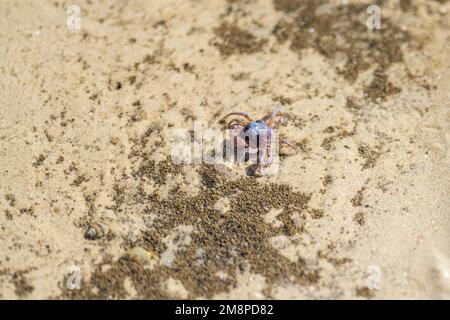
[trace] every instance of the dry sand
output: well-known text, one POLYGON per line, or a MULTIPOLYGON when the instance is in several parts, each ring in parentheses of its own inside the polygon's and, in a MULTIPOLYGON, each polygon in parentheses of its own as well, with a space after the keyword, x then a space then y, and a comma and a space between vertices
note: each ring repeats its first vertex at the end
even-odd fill
POLYGON ((380 1, 382 30, 370 30, 365 26, 367 2, 278 0, 218 1, 76 1, 81 9, 81 29, 73 32, 66 27, 68 1, 5 1, 0 1, 0 240, 0 299, 92 298, 432 298, 450 298, 450 183, 449 179, 450 3, 446 1, 380 1), (288 121, 279 131, 298 146, 298 153, 285 149, 278 174, 258 178, 245 175, 245 165, 219 169, 206 165, 174 165, 170 158, 172 133, 175 128, 193 129, 193 120, 202 121, 206 128, 225 129, 220 119, 230 111, 246 111, 258 119, 280 104, 288 121), (67 289, 67 279, 77 277, 77 267, 81 278, 80 289, 67 289))

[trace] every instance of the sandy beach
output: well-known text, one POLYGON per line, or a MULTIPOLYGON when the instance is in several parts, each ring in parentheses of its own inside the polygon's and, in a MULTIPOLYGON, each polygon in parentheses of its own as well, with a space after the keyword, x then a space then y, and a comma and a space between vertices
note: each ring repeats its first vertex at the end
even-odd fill
POLYGON ((75 1, 0 1, 0 299, 450 299, 450 2, 443 0, 347 1, 255 0, 75 1), (206 163, 181 164, 173 162, 174 134, 181 129, 192 133, 197 122, 205 129, 226 131, 225 114, 245 111, 255 119, 264 119, 277 107, 285 119, 278 132, 297 148, 282 146, 278 171, 270 175, 251 175, 246 164, 213 165, 206 163), (369 29, 367 22, 376 12, 367 8, 380 9, 380 28, 369 29))

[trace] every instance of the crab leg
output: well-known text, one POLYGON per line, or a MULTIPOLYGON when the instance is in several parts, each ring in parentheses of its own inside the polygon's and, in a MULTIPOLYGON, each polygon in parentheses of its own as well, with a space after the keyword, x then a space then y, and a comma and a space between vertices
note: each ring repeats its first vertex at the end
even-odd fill
POLYGON ((296 146, 292 143, 284 139, 280 139, 280 144, 283 144, 288 146, 296 150, 297 150, 297 146, 296 146))
POLYGON ((272 125, 276 117, 276 116, 279 112, 279 108, 275 108, 272 112, 267 123, 268 126, 272 127, 272 125))
POLYGON ((249 117, 248 113, 246 112, 232 112, 228 114, 223 118, 226 118, 232 115, 236 115, 244 117, 248 122, 253 122, 253 119, 249 117))
POLYGON ((257 170, 258 170, 260 175, 264 175, 264 168, 268 166, 272 163, 272 158, 270 148, 269 146, 268 148, 261 151, 260 157, 261 157, 258 164, 257 165, 257 170))
POLYGON ((272 111, 271 117, 273 120, 276 116, 280 111, 281 110, 277 107, 272 111))
POLYGON ((237 149, 236 151, 237 159, 237 163, 241 163, 245 162, 245 157, 247 150, 247 144, 245 140, 240 136, 236 136, 236 145, 237 149))
POLYGON ((244 127, 243 126, 239 124, 235 124, 231 125, 231 121, 230 124, 227 129, 230 134, 231 137, 235 137, 239 136, 239 134, 243 131, 244 127))
POLYGON ((274 129, 278 129, 280 125, 284 122, 284 118, 281 116, 277 118, 273 121, 272 129, 273 128, 274 129))
POLYGON ((247 123, 248 124, 245 120, 244 122, 242 119, 233 118, 235 119, 230 120, 230 121, 227 126, 230 129, 237 125, 238 126, 246 127, 247 123))

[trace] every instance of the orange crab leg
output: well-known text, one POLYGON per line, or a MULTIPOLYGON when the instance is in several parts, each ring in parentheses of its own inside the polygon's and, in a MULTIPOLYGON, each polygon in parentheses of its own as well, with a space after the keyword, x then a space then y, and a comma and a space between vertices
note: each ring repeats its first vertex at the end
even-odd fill
POLYGON ((228 114, 223 118, 226 118, 232 115, 236 115, 244 117, 248 122, 253 122, 253 119, 249 117, 248 113, 246 112, 232 112, 228 114))
POLYGON ((294 149, 297 150, 297 146, 296 146, 290 142, 284 139, 280 139, 280 144, 283 144, 289 146, 294 149))
POLYGON ((230 128, 235 125, 239 125, 245 127, 247 126, 248 122, 244 121, 241 119, 233 118, 235 119, 230 120, 230 121, 227 126, 227 128, 230 128))
POLYGON ((278 129, 280 125, 284 122, 284 118, 281 116, 277 118, 273 121, 273 125, 271 127, 274 129, 278 129))

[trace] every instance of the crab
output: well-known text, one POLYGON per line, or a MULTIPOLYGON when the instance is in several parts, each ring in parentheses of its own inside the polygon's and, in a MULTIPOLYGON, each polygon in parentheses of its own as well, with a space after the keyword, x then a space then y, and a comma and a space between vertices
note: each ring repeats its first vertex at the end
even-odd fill
MULTIPOLYGON (((239 118, 233 118, 228 122, 227 127, 230 131, 230 134, 233 139, 235 144, 238 148, 238 158, 245 157, 245 161, 251 158, 256 160, 254 171, 254 173, 264 174, 264 168, 269 166, 273 163, 272 151, 272 147, 275 142, 275 130, 277 130, 284 121, 283 117, 279 115, 279 109, 274 109, 270 115, 260 120, 253 120, 247 112, 232 112, 226 115, 224 118, 225 119, 232 115, 241 117, 239 118), (245 152, 241 152, 239 157, 239 150, 243 150, 245 152)), ((279 143, 282 145, 286 145, 295 150, 297 149, 295 145, 285 139, 280 138, 279 143)))

